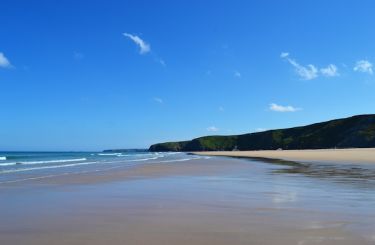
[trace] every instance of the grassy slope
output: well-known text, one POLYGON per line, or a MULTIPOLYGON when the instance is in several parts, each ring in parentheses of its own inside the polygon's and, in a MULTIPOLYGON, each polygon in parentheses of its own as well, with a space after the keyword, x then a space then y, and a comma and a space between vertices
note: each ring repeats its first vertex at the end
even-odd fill
POLYGON ((272 150, 280 148, 285 149, 320 149, 329 148, 368 147, 375 147, 375 115, 361 115, 348 118, 313 124, 311 125, 286 129, 270 130, 270 131, 233 136, 209 136, 197 138, 190 141, 174 142, 170 142, 152 145, 150 148, 151 151, 207 151, 230 150, 236 149, 241 150, 272 150))

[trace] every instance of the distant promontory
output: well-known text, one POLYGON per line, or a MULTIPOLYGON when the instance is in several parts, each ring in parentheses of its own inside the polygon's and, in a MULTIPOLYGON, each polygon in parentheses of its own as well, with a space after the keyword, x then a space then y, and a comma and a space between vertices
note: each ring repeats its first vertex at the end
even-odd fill
POLYGON ((352 148, 368 148, 375 147, 375 114, 369 115, 360 115, 342 119, 338 119, 304 126, 284 129, 279 129, 239 135, 223 136, 206 136, 187 141, 169 142, 151 145, 149 151, 227 151, 238 150, 242 151, 247 150, 272 150, 283 149, 287 150, 306 149, 352 148))

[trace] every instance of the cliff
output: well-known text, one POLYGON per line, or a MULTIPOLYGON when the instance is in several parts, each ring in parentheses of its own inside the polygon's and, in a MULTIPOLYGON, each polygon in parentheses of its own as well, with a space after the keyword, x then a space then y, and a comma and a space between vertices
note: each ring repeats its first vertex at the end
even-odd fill
POLYGON ((201 151, 256 150, 296 149, 315 149, 338 148, 360 148, 375 147, 375 114, 370 115, 360 115, 342 119, 338 119, 304 126, 284 129, 270 130, 269 131, 228 136, 207 136, 194 139, 189 141, 169 142, 151 145, 149 151, 201 151))

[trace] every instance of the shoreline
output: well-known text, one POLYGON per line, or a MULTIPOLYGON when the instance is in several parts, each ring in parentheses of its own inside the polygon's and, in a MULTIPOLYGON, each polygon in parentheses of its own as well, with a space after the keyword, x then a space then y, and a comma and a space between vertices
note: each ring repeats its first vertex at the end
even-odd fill
POLYGON ((235 171, 239 168, 244 168, 247 166, 239 161, 229 163, 225 160, 212 162, 207 165, 207 159, 195 159, 185 162, 174 161, 166 163, 160 162, 153 162, 136 166, 112 166, 79 171, 75 170, 65 171, 61 173, 53 174, 40 174, 37 172, 30 173, 24 178, 0 182, 0 191, 4 189, 16 187, 30 188, 34 188, 34 185, 43 186, 63 186, 86 185, 97 185, 116 182, 123 182, 146 179, 155 179, 166 178, 176 176, 185 176, 216 175, 225 172, 235 171), (235 166, 232 165, 236 162, 235 166))
POLYGON ((315 162, 324 163, 330 163, 353 164, 375 164, 375 148, 353 148, 349 149, 329 149, 307 150, 270 150, 248 151, 215 151, 195 152, 191 152, 196 155, 213 156, 239 157, 244 158, 262 158, 269 159, 291 161, 298 162, 317 163, 315 162))

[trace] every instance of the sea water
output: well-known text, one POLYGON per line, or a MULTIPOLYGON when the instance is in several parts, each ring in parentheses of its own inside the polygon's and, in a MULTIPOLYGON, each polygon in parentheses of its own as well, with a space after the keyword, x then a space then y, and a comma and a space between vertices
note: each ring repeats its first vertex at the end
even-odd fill
POLYGON ((134 151, 110 152, 0 152, 0 183, 27 180, 31 174, 33 179, 36 175, 40 177, 47 176, 51 177, 63 174, 95 171, 104 170, 108 168, 124 167, 144 164, 180 161, 187 161, 202 157, 175 152, 153 152, 136 150, 134 151))

